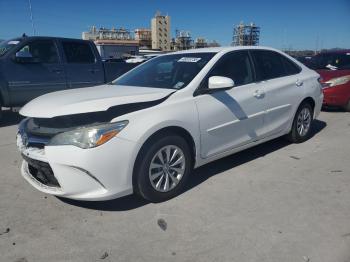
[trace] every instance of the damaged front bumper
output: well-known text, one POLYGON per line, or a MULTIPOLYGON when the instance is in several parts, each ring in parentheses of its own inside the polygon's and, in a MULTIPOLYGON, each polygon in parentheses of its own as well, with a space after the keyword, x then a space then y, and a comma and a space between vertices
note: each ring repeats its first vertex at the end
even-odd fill
POLYGON ((90 149, 83 149, 73 146, 47 146, 49 139, 38 138, 27 133, 21 127, 17 136, 17 146, 23 158, 21 170, 22 176, 35 188, 45 193, 68 198, 80 200, 103 200, 112 199, 133 193, 132 186, 132 167, 136 157, 135 143, 121 138, 115 137, 105 144, 99 147, 90 149))

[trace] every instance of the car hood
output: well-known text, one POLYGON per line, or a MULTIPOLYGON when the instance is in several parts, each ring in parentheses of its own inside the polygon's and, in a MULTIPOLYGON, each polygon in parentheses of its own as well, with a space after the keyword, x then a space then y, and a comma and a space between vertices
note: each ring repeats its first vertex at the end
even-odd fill
POLYGON ((51 118, 59 116, 105 111, 112 107, 122 105, 155 101, 164 98, 174 92, 174 90, 168 89, 142 87, 109 85, 103 85, 92 87, 68 90, 50 93, 39 97, 26 104, 20 111, 20 114, 27 117, 44 118, 51 118))

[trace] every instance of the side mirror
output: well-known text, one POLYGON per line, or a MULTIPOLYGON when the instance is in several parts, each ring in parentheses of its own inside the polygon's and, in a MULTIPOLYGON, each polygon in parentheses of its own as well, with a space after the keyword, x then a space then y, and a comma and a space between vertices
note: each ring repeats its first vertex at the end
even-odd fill
POLYGON ((40 60, 38 58, 34 58, 30 52, 26 51, 20 51, 15 54, 15 61, 19 63, 40 63, 40 60))
POLYGON ((213 76, 209 78, 208 86, 209 90, 226 90, 231 88, 234 87, 234 82, 231 78, 219 76, 213 76))

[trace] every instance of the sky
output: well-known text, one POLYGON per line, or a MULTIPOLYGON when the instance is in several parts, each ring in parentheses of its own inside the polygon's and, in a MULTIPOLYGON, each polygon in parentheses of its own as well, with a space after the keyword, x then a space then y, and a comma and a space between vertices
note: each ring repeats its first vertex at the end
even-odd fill
POLYGON ((332 48, 350 48, 350 0, 251 0, 247 1, 223 0, 200 1, 168 0, 139 0, 129 1, 107 0, 92 1, 76 0, 0 0, 0 39, 9 39, 24 34, 33 35, 29 9, 29 1, 31 1, 34 22, 37 35, 72 37, 81 39, 81 32, 86 31, 93 25, 100 27, 122 27, 132 30, 136 28, 150 28, 150 21, 158 9, 163 14, 171 16, 171 28, 173 37, 176 29, 190 31, 193 38, 203 37, 209 40, 217 40, 222 46, 231 45, 234 25, 242 21, 246 23, 253 22, 261 27, 260 45, 269 46, 281 49, 290 49, 294 50, 332 48))

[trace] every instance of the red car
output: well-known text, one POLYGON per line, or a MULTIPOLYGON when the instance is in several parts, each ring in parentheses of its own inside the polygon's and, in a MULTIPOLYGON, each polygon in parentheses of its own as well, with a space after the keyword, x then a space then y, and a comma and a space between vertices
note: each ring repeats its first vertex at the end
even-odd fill
POLYGON ((323 106, 335 106, 344 108, 346 111, 350 111, 350 50, 338 50, 336 51, 330 51, 321 53, 313 57, 311 63, 311 67, 317 71, 321 76, 321 81, 323 85, 323 91, 324 95, 323 106))

